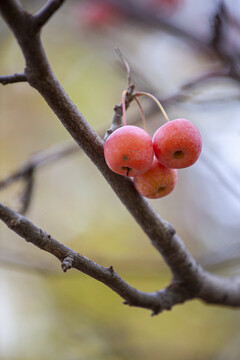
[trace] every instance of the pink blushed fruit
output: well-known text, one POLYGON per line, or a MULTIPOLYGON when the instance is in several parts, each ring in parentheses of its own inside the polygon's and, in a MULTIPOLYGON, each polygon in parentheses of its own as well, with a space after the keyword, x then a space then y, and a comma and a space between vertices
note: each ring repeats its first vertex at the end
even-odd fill
POLYGON ((133 177, 141 174, 147 171, 150 167, 152 163, 154 154, 153 146, 151 138, 147 132, 140 128, 135 126, 128 125, 120 128, 116 130, 109 136, 104 145, 104 154, 106 162, 110 169, 118 174, 133 177))
POLYGON ((104 27, 108 25, 114 24, 118 21, 123 17, 123 12, 120 10, 113 4, 108 3, 103 1, 95 0, 87 1, 82 1, 77 4, 75 9, 75 13, 80 23, 89 28, 96 29, 104 27))
POLYGON ((188 120, 179 118, 168 122, 159 128, 155 133, 153 137, 153 143, 155 155, 159 162, 166 166, 166 167, 176 169, 181 168, 185 168, 194 164, 198 159, 200 155, 202 148, 202 141, 200 133, 198 129, 188 120))
POLYGON ((136 189, 140 194, 148 198, 155 199, 163 197, 167 195, 172 192, 176 184, 177 180, 177 170, 168 168, 162 165, 155 157, 151 166, 148 171, 141 175, 135 177, 133 182, 136 189))

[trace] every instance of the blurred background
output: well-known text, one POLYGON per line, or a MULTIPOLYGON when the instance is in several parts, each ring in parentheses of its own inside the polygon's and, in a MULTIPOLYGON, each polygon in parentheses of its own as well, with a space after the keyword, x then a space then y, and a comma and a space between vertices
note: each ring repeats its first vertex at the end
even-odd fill
MULTIPOLYGON (((182 117, 188 118, 199 128, 203 139, 203 152, 197 163, 188 169, 180 170, 178 183, 173 193, 162 199, 150 201, 153 207, 167 220, 171 222, 195 258, 209 270, 225 276, 239 275, 240 241, 240 103, 240 61, 240 1, 176 0, 102 0, 74 1, 68 0, 43 29, 43 42, 53 70, 67 92, 92 127, 102 136, 110 126, 114 105, 121 103, 121 93, 127 86, 126 73, 114 49, 118 46, 129 62, 137 91, 150 91, 161 100, 171 119, 182 117)), ((0 223, 0 360, 56 359, 83 360, 177 359, 182 360, 235 360, 240 358, 240 310, 207 305, 195 300, 152 318, 149 311, 124 306, 118 296, 102 284, 74 270, 62 274, 58 260, 25 242, 0 223)), ((67 132, 36 91, 24 83, 0 87, 0 181, 13 172, 32 156, 50 148, 52 152, 70 148, 72 153, 36 168, 31 202, 26 213, 28 219, 68 246, 104 266, 113 265, 115 270, 132 285, 144 291, 154 291, 167 285, 170 279, 168 268, 95 167, 84 154, 77 150, 67 132)), ((24 61, 15 39, 0 18, 0 76, 24 71, 24 61)), ((21 200, 25 183, 21 179, 1 189, 0 201, 18 211, 22 207, 21 200)), ((165 120, 149 99, 141 100, 146 115, 148 132, 152 135, 165 120)), ((22 1, 30 13, 39 10, 45 1, 22 1)), ((142 121, 138 110, 133 103, 127 114, 127 121, 142 121)))

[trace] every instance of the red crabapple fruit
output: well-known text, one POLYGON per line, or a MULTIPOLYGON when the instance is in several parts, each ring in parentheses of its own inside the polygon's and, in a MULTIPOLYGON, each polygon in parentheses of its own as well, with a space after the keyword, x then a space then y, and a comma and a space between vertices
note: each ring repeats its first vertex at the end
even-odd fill
POLYGON ((104 145, 104 154, 106 162, 110 169, 118 174, 133 177, 141 174, 147 171, 150 167, 152 163, 154 154, 153 146, 151 138, 147 132, 140 128, 135 126, 127 125, 116 129, 107 139, 104 145))
POLYGON ((200 155, 202 148, 202 141, 200 133, 198 129, 188 120, 180 118, 168 122, 159 128, 155 133, 153 137, 153 144, 155 155, 159 162, 166 166, 166 167, 176 169, 181 168, 185 168, 194 164, 198 159, 200 155))
POLYGON ((155 158, 154 158, 153 162, 150 168, 143 174, 135 177, 133 181, 136 189, 140 194, 148 198, 155 199, 163 197, 167 195, 172 192, 176 184, 177 180, 177 170, 168 168, 163 165, 155 158))

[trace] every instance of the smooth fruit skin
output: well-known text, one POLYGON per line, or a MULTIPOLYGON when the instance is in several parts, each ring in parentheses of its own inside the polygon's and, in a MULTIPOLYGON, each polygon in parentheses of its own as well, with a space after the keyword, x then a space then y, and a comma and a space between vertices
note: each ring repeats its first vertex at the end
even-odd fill
POLYGON ((198 129, 188 120, 179 118, 168 122, 159 128, 155 133, 153 137, 153 144, 155 155, 159 162, 160 162, 167 167, 176 169, 181 168, 185 168, 190 166, 194 164, 198 159, 200 155, 202 148, 202 141, 200 133, 198 129))
POLYGON ((163 165, 155 158, 154 159, 152 165, 148 171, 143 174, 138 176, 134 178, 134 185, 137 191, 142 195, 148 198, 155 199, 163 197, 167 195, 172 192, 176 184, 177 180, 177 170, 168 168, 163 165))
POLYGON ((147 171, 150 167, 152 163, 154 154, 152 140, 150 136, 147 132, 140 128, 135 126, 127 125, 116 130, 109 136, 104 145, 104 154, 106 162, 110 169, 118 174, 133 177, 141 174, 147 171))

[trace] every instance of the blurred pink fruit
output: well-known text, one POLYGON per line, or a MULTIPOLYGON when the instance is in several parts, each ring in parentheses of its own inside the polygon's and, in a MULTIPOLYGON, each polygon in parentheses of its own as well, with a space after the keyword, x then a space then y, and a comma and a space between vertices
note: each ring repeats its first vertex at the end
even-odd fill
POLYGON ((80 3, 75 10, 77 14, 78 20, 81 24, 90 28, 97 28, 105 26, 114 23, 122 17, 122 13, 113 5, 107 3, 103 1, 97 1, 91 0, 93 1, 85 1, 80 3))

